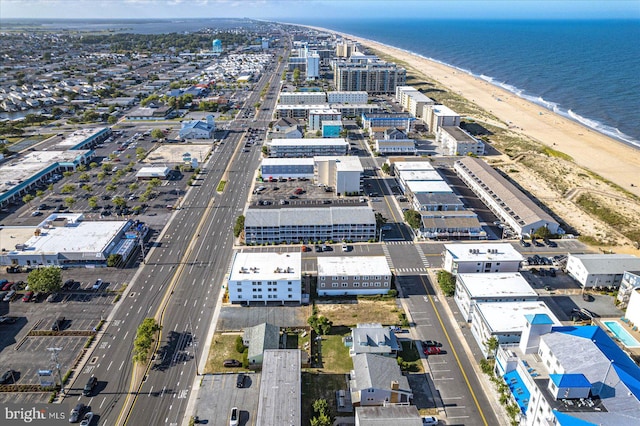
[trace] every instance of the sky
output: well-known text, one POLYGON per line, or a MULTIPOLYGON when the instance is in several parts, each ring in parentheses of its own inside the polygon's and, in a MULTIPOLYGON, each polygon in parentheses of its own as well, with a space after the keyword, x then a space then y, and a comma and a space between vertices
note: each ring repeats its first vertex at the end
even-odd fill
POLYGON ((468 0, 464 1, 456 0, 0 0, 0 20, 10 18, 69 19, 106 18, 142 19, 147 18, 246 18, 298 21, 302 22, 316 19, 349 18, 420 17, 434 19, 462 18, 467 19, 640 19, 640 0, 468 0))

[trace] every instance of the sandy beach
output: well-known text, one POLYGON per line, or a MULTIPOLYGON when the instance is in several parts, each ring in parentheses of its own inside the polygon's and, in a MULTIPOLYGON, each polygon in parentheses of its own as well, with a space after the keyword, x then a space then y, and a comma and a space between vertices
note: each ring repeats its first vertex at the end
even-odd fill
POLYGON ((355 40, 366 46, 384 53, 408 64, 421 72, 427 77, 474 103, 510 125, 512 131, 520 133, 554 149, 570 155, 577 164, 607 179, 634 194, 640 197, 640 150, 633 148, 517 96, 497 86, 458 70, 404 51, 369 40, 342 34, 346 38, 355 40))

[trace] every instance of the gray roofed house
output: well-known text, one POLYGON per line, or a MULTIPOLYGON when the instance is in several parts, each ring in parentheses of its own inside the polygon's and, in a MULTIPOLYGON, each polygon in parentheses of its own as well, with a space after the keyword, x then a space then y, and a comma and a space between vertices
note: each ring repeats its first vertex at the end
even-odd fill
POLYGON ((413 195, 413 205, 416 210, 429 211, 447 211, 464 210, 464 204, 457 194, 453 193, 418 193, 413 195))
POLYGON ((567 261, 566 268, 567 273, 579 283, 583 287, 618 287, 621 283, 624 272, 640 269, 640 258, 631 255, 623 254, 569 254, 567 261))
POLYGON ((363 353, 353 357, 353 369, 351 373, 350 390, 353 407, 383 405, 387 403, 411 403, 413 395, 407 379, 402 373, 395 359, 369 353, 363 353))
POLYGON ((249 368, 260 368, 262 364, 263 360, 264 351, 270 349, 279 349, 280 337, 280 327, 267 323, 263 323, 253 327, 245 328, 243 335, 243 342, 248 348, 248 352, 249 368))
POLYGON ((265 350, 258 402, 258 408, 254 423, 258 426, 271 426, 275 425, 292 426, 301 426, 301 350, 265 350))
POLYGON ((395 357, 401 348, 393 331, 387 327, 383 327, 380 323, 374 323, 370 324, 358 324, 357 327, 352 329, 351 336, 351 341, 352 345, 349 352, 352 357, 362 353, 373 353, 389 357, 395 357))
POLYGON ((394 426, 422 426, 422 420, 417 408, 415 405, 390 405, 386 406, 356 407, 355 412, 356 424, 360 426, 387 426, 391 424, 394 426))
POLYGON ((245 214, 245 239, 248 244, 275 242, 322 241, 330 240, 337 241, 347 240, 354 241, 366 241, 376 237, 376 225, 375 216, 371 208, 367 206, 333 206, 331 207, 309 207, 302 208, 292 207, 276 209, 260 209, 249 207, 245 214))

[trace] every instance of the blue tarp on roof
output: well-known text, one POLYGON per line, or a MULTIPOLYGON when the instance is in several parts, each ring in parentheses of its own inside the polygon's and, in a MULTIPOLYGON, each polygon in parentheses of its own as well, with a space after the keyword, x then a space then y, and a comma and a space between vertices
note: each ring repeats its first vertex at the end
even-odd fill
POLYGON ((557 424, 560 426, 598 426, 598 425, 572 416, 569 414, 554 410, 553 412, 558 422, 557 424))
POLYGON ((606 357, 608 359, 613 361, 612 365, 620 378, 633 394, 636 398, 640 399, 640 369, 634 362, 607 334, 604 330, 597 326, 568 326, 564 327, 554 327, 551 331, 563 333, 591 340, 606 357))
POLYGON ((529 314, 525 315, 526 320, 531 324, 535 325, 538 324, 552 324, 554 323, 551 319, 547 314, 529 314))
POLYGON ((587 378, 582 374, 550 374, 549 376, 553 383, 559 388, 590 388, 591 384, 587 378))

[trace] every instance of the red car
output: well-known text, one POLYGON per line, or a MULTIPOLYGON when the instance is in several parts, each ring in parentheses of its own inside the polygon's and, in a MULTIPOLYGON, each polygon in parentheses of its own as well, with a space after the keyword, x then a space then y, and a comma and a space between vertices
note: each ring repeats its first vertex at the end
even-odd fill
POLYGON ((440 354, 441 352, 441 348, 439 347, 431 346, 424 348, 424 354, 427 355, 433 355, 440 354))
POLYGON ((34 294, 34 292, 32 291, 27 291, 29 292, 25 293, 22 299, 23 302, 29 302, 32 298, 34 294))
POLYGON ((12 282, 7 282, 7 284, 6 282, 2 288, 2 291, 7 291, 12 287, 14 283, 12 282))

